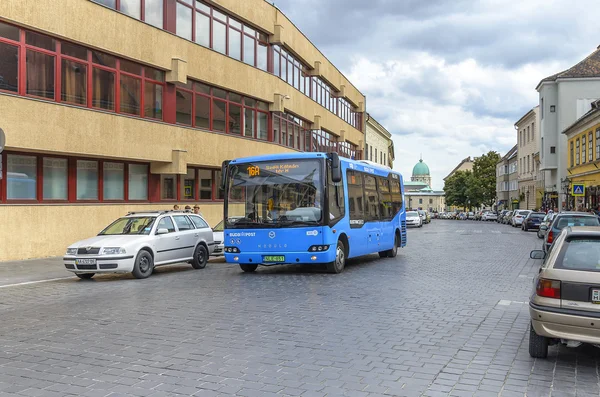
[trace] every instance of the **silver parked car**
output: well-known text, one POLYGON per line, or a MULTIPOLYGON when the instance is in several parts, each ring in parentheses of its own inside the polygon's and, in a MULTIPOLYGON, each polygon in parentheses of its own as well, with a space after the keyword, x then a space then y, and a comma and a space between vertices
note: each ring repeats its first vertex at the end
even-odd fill
POLYGON ((66 269, 76 274, 79 278, 88 279, 99 273, 131 273, 137 278, 148 278, 152 273, 155 266, 164 265, 180 262, 189 262, 195 270, 205 268, 209 256, 214 250, 213 232, 204 219, 198 215, 177 211, 148 211, 132 213, 115 221, 94 237, 77 242, 68 247, 63 259, 66 269))
POLYGON ((534 288, 530 300, 529 309, 531 321, 529 340, 529 354, 535 358, 547 358, 548 346, 562 343, 570 347, 576 347, 583 343, 600 345, 600 227, 573 227, 567 226, 559 234, 547 253, 541 250, 532 251, 530 255, 531 259, 545 259, 534 281, 534 288))

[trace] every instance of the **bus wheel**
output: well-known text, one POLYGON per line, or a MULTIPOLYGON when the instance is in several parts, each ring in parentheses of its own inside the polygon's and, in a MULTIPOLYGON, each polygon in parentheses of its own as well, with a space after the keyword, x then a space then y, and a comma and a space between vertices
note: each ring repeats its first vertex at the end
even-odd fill
POLYGON ((331 273, 340 274, 344 269, 346 260, 345 249, 344 243, 342 241, 338 241, 336 249, 336 255, 334 261, 327 264, 327 270, 331 273))
POLYGON ((256 264, 240 264, 240 268, 245 272, 253 272, 257 269, 258 265, 256 264))
POLYGON ((396 257, 398 249, 399 243, 399 238, 397 234, 396 233, 394 240, 394 244, 393 248, 387 251, 386 250, 386 255, 388 258, 392 258, 396 257))

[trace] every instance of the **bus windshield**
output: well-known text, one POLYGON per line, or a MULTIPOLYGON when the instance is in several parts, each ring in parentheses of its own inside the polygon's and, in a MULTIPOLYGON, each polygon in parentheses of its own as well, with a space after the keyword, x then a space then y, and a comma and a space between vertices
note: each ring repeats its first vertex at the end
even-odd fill
POLYGON ((290 227, 320 225, 323 220, 322 212, 324 185, 322 177, 322 161, 316 160, 297 160, 293 159, 240 164, 233 164, 229 171, 228 198, 225 213, 226 228, 290 227))

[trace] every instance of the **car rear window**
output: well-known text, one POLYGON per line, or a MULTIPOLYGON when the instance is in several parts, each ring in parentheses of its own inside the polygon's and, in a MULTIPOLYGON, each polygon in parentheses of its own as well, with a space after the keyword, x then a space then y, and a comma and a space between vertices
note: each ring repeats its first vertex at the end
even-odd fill
POLYGON ((535 213, 530 215, 530 218, 543 219, 545 216, 545 214, 537 214, 535 213))
POLYGON ((578 238, 567 240, 562 252, 554 266, 555 268, 560 269, 586 271, 600 272, 600 239, 578 238))
POLYGON ((598 218, 593 216, 562 216, 555 219, 552 226, 553 228, 561 230, 565 227, 570 226, 570 227, 575 226, 600 226, 600 222, 598 218))
POLYGON ((530 213, 527 211, 518 211, 518 215, 521 215, 526 216, 530 213))

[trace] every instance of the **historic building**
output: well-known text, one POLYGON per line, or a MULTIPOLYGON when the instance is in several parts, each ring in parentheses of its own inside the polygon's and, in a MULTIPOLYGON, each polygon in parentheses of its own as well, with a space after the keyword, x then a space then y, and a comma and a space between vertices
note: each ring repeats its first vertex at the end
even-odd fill
POLYGON ((62 255, 69 243, 94 235, 114 219, 132 211, 198 204, 211 226, 222 219, 223 192, 219 188, 221 161, 251 155, 297 151, 335 151, 346 157, 363 158, 365 96, 316 48, 281 11, 265 0, 41 0, 37 1, 1 0, 0 7, 0 127, 6 132, 6 148, 3 154, 0 183, 0 218, 4 227, 0 230, 0 260, 62 255))
POLYGON ((600 203, 600 101, 594 101, 592 105, 592 109, 570 126, 563 131, 567 139, 568 154, 567 158, 568 184, 566 204, 565 208, 581 210, 592 208, 597 209, 600 203))
POLYGON ((518 145, 516 145, 506 153, 497 164, 497 185, 496 189, 497 195, 497 202, 496 206, 498 210, 518 208, 519 201, 518 198, 518 155, 517 153, 518 145))
POLYGON ((539 125, 539 118, 538 105, 528 112, 515 123, 515 127, 517 135, 518 179, 519 201, 519 208, 532 210, 538 207, 538 202, 541 202, 543 197, 538 197, 536 186, 539 170, 539 162, 536 162, 536 156, 539 152, 539 147, 540 137, 538 129, 539 125))
POLYGON ((569 69, 542 79, 536 88, 539 94, 540 156, 541 166, 540 170, 544 172, 545 189, 543 202, 546 207, 566 208, 566 200, 569 194, 569 178, 567 162, 569 158, 566 135, 560 133, 574 123, 590 110, 592 102, 600 98, 600 47, 584 59, 569 69))
POLYGON ((406 205, 407 209, 423 209, 432 212, 442 212, 446 211, 445 195, 443 191, 435 191, 430 187, 431 183, 431 179, 429 167, 420 159, 413 169, 411 181, 404 181, 406 205))
POLYGON ((368 113, 366 114, 365 131, 365 150, 363 158, 370 161, 393 168, 394 150, 392 138, 392 134, 368 113))

